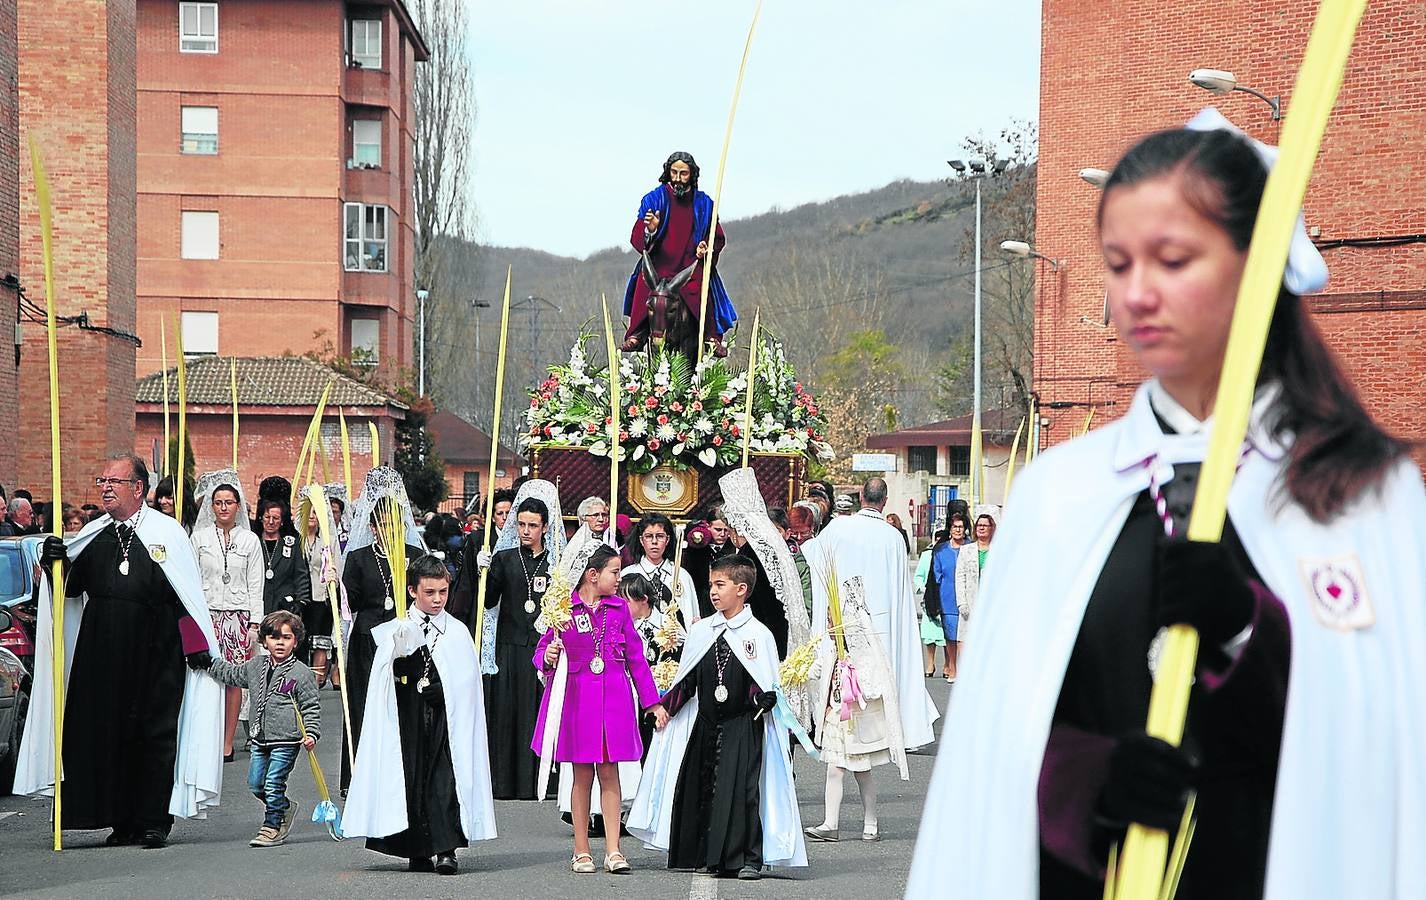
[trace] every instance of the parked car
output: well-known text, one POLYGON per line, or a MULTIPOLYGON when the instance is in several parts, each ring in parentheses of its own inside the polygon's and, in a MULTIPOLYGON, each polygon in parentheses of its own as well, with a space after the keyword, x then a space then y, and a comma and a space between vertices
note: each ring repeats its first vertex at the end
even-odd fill
POLYGON ((10 625, 0 630, 0 648, 8 650, 29 668, 33 668, 35 630, 36 626, 36 585, 40 576, 39 557, 43 536, 26 536, 22 537, 0 538, 0 608, 11 612, 10 625))
MULTIPOLYGON (((16 656, 8 650, 0 649, 0 796, 11 792, 24 724, 28 709, 28 686, 30 682, 29 672, 16 656)), ((7 610, 0 607, 0 632, 8 631, 14 624, 12 614, 7 610)))

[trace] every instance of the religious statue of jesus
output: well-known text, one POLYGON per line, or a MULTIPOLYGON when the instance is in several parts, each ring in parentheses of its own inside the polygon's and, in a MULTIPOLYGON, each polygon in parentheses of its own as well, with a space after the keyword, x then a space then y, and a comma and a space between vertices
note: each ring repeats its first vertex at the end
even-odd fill
MULTIPOLYGON (((703 338, 712 345, 715 356, 727 356, 722 337, 738 318, 717 271, 717 260, 727 240, 720 224, 717 229, 709 262, 708 230, 712 218, 713 200, 698 188, 699 168, 692 155, 682 151, 671 154, 664 164, 658 186, 643 197, 629 240, 634 250, 647 256, 659 281, 673 279, 691 267, 689 275, 676 288, 695 324, 700 320, 700 293, 705 270, 711 272, 703 338)), ((629 321, 622 349, 629 352, 642 348, 649 337, 648 299, 653 287, 644 271, 642 257, 628 281, 623 310, 629 321)))

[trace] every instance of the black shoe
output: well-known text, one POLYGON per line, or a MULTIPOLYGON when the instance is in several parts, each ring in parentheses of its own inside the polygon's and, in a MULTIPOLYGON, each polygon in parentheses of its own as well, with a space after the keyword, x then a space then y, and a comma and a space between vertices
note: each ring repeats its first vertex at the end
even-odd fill
POLYGON ((235 752, 230 752, 224 756, 224 763, 231 763, 235 761, 235 752))
POLYGON ((408 863, 408 871, 429 873, 435 871, 435 867, 429 857, 411 858, 408 863))
POLYGON ((437 854, 434 867, 435 872, 440 875, 453 875, 457 873, 458 869, 458 865, 454 852, 437 854))
POLYGON ((168 835, 166 831, 155 828, 150 828, 143 831, 141 838, 141 843, 144 849, 157 849, 165 847, 168 839, 168 835))
POLYGON ((120 846, 135 846, 141 842, 141 836, 139 832, 133 829, 116 827, 105 840, 105 846, 115 847, 120 846))
POLYGON ((750 866, 745 866, 740 869, 737 875, 738 880, 749 881, 760 880, 762 876, 760 869, 750 866))

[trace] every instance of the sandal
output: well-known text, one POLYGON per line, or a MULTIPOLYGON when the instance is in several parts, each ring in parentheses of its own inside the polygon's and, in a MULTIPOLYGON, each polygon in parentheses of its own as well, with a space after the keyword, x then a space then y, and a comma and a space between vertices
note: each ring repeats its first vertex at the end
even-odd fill
POLYGON ((592 854, 587 853, 579 853, 572 856, 571 863, 571 872, 578 874, 594 874, 597 870, 593 862, 592 854))
POLYGON ((610 874, 631 874, 632 868, 622 853, 607 854, 604 861, 605 870, 610 874))

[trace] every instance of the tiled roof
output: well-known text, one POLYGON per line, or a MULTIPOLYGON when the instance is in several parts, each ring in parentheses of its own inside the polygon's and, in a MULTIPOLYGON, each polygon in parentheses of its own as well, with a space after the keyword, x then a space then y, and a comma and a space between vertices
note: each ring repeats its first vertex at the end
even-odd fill
MULTIPOLYGON (((441 458, 448 463, 489 465, 492 439, 488 433, 449 411, 435 412, 429 419, 427 425, 441 458)), ((517 464, 521 459, 520 454, 501 443, 498 465, 517 464)))
MULTIPOLYGON (((973 415, 964 416, 871 436, 864 443, 870 449, 891 449, 910 446, 953 446, 970 445, 973 415)), ((1017 427, 1026 413, 1020 408, 982 411, 982 430, 984 443, 997 446, 1009 446, 1017 427)))
MULTIPOLYGON (((186 365, 187 402, 192 405, 231 405, 230 364, 236 363, 239 405, 316 406, 329 381, 335 378, 327 401, 328 407, 355 406, 390 406, 406 410, 405 404, 334 370, 311 358, 298 356, 239 358, 205 356, 189 360, 186 365)), ((136 402, 163 403, 163 372, 158 372, 139 379, 136 386, 136 402)), ((176 402, 178 394, 176 367, 168 371, 169 402, 176 402)))

